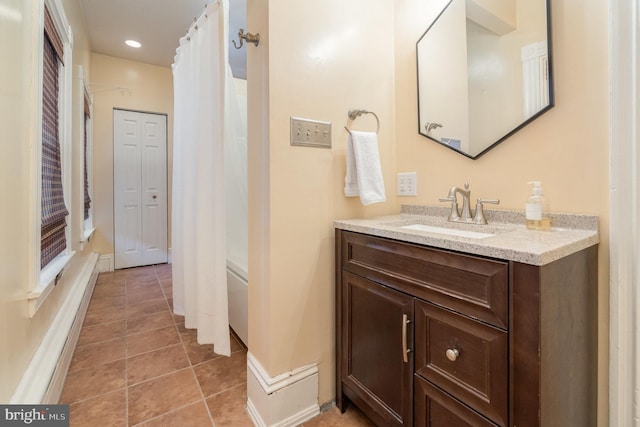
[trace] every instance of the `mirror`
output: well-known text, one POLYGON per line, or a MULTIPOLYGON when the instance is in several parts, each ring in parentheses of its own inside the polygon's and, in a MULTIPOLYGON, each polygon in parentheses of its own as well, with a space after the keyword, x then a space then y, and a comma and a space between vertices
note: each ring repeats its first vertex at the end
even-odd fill
POLYGON ((418 107, 419 133, 464 155, 474 159, 479 157, 552 107, 553 101, 549 0, 440 0, 436 6, 434 20, 417 43, 418 107))

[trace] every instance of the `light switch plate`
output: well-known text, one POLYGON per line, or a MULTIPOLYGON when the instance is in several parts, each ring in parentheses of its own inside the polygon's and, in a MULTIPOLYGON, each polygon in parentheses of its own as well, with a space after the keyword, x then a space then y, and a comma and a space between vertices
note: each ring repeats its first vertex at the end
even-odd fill
POLYGON ((407 173, 397 173, 397 196, 417 196, 417 174, 414 172, 407 173))
POLYGON ((291 145, 298 146, 305 146, 323 148, 331 148, 331 123, 320 121, 295 117, 291 117, 290 122, 291 127, 290 136, 291 145))

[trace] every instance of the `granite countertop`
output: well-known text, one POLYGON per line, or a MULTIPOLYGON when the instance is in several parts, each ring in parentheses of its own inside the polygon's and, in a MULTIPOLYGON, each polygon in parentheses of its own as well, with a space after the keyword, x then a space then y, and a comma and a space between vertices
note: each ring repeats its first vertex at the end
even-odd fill
POLYGON ((334 226, 339 229, 361 233, 424 245, 540 266, 544 265, 599 243, 598 224, 597 216, 566 214, 550 214, 552 229, 548 231, 535 231, 526 229, 524 213, 518 211, 496 210, 485 209, 488 225, 480 225, 447 221, 450 208, 407 205, 403 205, 400 214, 368 219, 335 220, 334 226), (413 224, 417 224, 490 234, 489 237, 479 238, 460 236, 403 228, 413 224))

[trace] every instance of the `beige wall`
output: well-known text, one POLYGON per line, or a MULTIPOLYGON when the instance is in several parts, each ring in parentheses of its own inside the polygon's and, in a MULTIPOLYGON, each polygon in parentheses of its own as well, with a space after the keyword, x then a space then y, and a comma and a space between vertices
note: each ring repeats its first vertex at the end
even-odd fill
MULTIPOLYGON (((368 0, 259 1, 249 0, 247 28, 261 35, 260 47, 248 46, 249 140, 249 350, 272 376, 318 361, 320 374, 319 399, 322 404, 334 398, 334 255, 333 220, 337 218, 369 216, 388 213, 395 209, 393 190, 395 184, 393 40, 392 0, 378 1, 374 8, 368 0), (345 163, 347 112, 354 108, 364 108, 375 112, 380 118, 379 146, 389 202, 364 208, 357 199, 346 199, 343 195, 345 163), (289 116, 296 116, 332 122, 332 150, 289 146, 289 116)), ((375 130, 375 119, 371 115, 358 118, 352 126, 364 130, 375 130)))
POLYGON ((567 0, 552 0, 552 28, 556 99, 554 108, 478 160, 470 160, 416 134, 415 72, 414 43, 424 30, 425 1, 408 0, 396 4, 396 138, 397 172, 417 171, 419 196, 415 198, 403 198, 398 202, 414 204, 438 205, 438 197, 444 197, 451 186, 469 182, 473 197, 500 198, 499 208, 523 210, 530 187, 526 181, 541 180, 552 211, 599 215, 601 241, 599 253, 599 296, 598 425, 606 427, 608 412, 608 276, 609 272, 608 211, 608 68, 607 2, 603 0, 588 0, 579 3, 567 0))
MULTIPOLYGON (((171 192, 173 117, 173 78, 171 69, 117 58, 100 54, 92 53, 91 58, 92 73, 90 83, 91 90, 94 95, 94 194, 95 210, 94 225, 96 229, 94 241, 94 249, 101 254, 114 254, 113 184, 113 108, 124 109, 155 113, 167 114, 168 140, 168 168, 169 200, 171 200, 171 192)), ((168 224, 171 224, 171 214, 169 205, 168 224)), ((167 239, 171 248, 170 232, 167 239)))
MULTIPOLYGON (((76 253, 68 265, 62 278, 33 318, 29 318, 26 294, 35 287, 34 272, 39 264, 35 249, 39 243, 37 208, 39 203, 37 177, 40 172, 37 161, 38 140, 38 118, 40 83, 39 79, 42 6, 37 2, 26 2, 22 0, 0 0, 0 41, 0 56, 11 59, 11 66, 0 67, 0 140, 0 192, 3 198, 3 208, 0 214, 0 273, 0 402, 9 402, 27 366, 85 264, 91 252, 91 244, 81 250, 75 235, 68 244, 76 253)), ((75 1, 63 1, 65 12, 74 34, 73 65, 82 65, 88 72, 88 44, 84 25, 80 19, 81 13, 75 1)), ((73 177, 82 167, 82 157, 75 155, 83 142, 79 135, 84 120, 74 104, 72 122, 72 160, 73 177)), ((75 191, 81 183, 74 182, 70 208, 70 227, 78 227, 83 215, 76 207, 75 191)), ((73 85, 73 90, 77 91, 78 85, 73 85)), ((71 96, 75 101, 77 92, 71 96)))

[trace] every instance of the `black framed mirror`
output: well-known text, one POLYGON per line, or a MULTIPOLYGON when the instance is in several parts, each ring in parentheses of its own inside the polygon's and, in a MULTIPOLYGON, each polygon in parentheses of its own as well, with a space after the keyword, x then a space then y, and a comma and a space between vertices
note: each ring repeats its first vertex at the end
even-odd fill
POLYGON ((419 134, 473 159, 478 158, 554 106, 552 70, 550 0, 436 0, 436 16, 416 44, 418 87, 418 116, 419 134))

